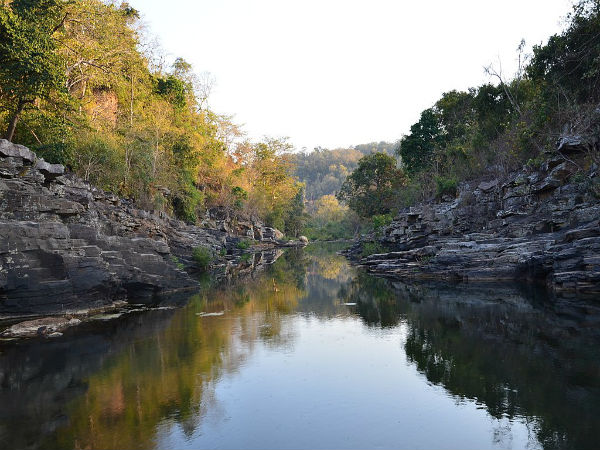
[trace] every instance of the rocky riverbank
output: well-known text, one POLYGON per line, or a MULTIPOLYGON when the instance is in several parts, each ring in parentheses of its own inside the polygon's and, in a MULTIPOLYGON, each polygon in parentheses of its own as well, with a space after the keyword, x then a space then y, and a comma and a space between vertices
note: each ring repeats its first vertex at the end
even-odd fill
POLYGON ((188 225, 163 213, 154 213, 139 209, 130 201, 105 192, 66 172, 63 166, 46 163, 25 147, 0 139, 0 317, 9 317, 33 315, 78 314, 87 310, 104 310, 120 303, 154 304, 165 298, 197 288, 198 283, 194 274, 196 265, 192 256, 194 248, 205 247, 216 257, 212 265, 215 277, 225 277, 240 263, 240 240, 253 239, 259 244, 247 250, 254 254, 251 259, 252 264, 267 264, 276 258, 276 247, 304 244, 296 241, 283 241, 279 231, 256 222, 235 220, 217 211, 208 213, 201 226, 188 225))
POLYGON ((369 272, 399 279, 436 279, 469 282, 478 281, 516 280, 540 283, 555 291, 597 295, 600 291, 600 181, 596 164, 583 168, 589 146, 576 136, 562 139, 556 152, 537 168, 528 166, 503 178, 489 178, 459 185, 456 197, 417 205, 400 212, 391 224, 378 236, 364 236, 348 253, 352 259, 365 267, 369 272), (365 249, 369 246, 387 250, 364 256, 365 249))

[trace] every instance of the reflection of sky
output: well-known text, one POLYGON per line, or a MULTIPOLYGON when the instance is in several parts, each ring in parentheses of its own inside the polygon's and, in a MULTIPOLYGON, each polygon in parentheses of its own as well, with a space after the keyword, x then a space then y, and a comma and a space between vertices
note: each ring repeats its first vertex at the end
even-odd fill
POLYGON ((85 330, 60 340, 23 343, 0 352, 0 389, 0 448, 118 448, 139 448, 254 447, 483 448, 540 448, 537 438, 549 448, 593 448, 597 439, 600 380, 597 315, 581 315, 582 302, 556 313, 547 301, 538 306, 513 286, 396 284, 393 291, 388 282, 356 271, 330 249, 308 248, 304 251, 289 251, 266 270, 234 283, 196 293, 184 309, 129 314, 95 331, 85 330))
MULTIPOLYGON (((439 386, 434 386, 407 361, 404 347, 407 331, 406 324, 384 329, 366 326, 357 316, 334 317, 327 320, 319 313, 315 315, 297 314, 288 316, 283 320, 281 331, 292 330, 293 345, 275 346, 256 335, 252 353, 238 370, 215 381, 211 405, 201 409, 205 414, 192 436, 186 436, 181 427, 173 422, 164 421, 157 436, 158 447, 165 448, 466 448, 539 448, 523 421, 494 420, 475 401, 455 399, 439 386)), ((314 290, 309 277, 308 294, 314 290)), ((232 341, 244 345, 238 335, 232 341)))

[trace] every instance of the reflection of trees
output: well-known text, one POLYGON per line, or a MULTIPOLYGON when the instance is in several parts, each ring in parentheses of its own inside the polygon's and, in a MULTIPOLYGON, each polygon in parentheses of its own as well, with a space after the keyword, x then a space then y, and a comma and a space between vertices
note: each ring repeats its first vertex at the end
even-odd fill
POLYGON ((155 445, 157 427, 177 423, 188 436, 197 429, 207 409, 215 410, 213 387, 222 374, 236 372, 260 341, 266 346, 288 348, 294 344, 295 332, 285 316, 297 310, 299 300, 309 298, 314 289, 321 289, 323 280, 329 283, 323 293, 331 306, 340 283, 319 276, 319 261, 323 254, 291 249, 263 271, 254 271, 256 257, 230 276, 229 283, 216 288, 208 285, 192 297, 185 308, 179 310, 157 311, 128 316, 107 327, 107 331, 87 337, 77 335, 60 343, 28 344, 27 348, 0 355, 0 398, 4 404, 24 402, 23 409, 10 408, 10 413, 0 415, 0 437, 11 437, 4 442, 16 448, 28 447, 63 448, 149 448, 155 445), (47 400, 40 411, 36 397, 43 392, 47 400), (226 311, 226 315, 201 317, 196 314, 226 311), (2 373, 12 373, 11 377, 2 377, 2 373), (34 354, 35 364, 28 359, 34 354), (318 273, 306 275, 314 269, 318 273))
POLYGON ((318 243, 307 247, 304 252, 306 263, 306 293, 301 299, 297 308, 296 312, 307 313, 322 318, 328 318, 342 314, 348 314, 348 309, 340 306, 337 301, 339 288, 351 282, 355 271, 350 267, 346 258, 334 252, 345 248, 345 244, 335 243, 318 243))
MULTIPOLYGON (((545 448, 594 448, 600 423, 600 367, 599 332, 589 326, 599 319, 580 313, 591 309, 583 305, 562 302, 559 311, 532 305, 517 288, 497 287, 417 287, 377 280, 363 274, 354 279, 347 290, 339 293, 346 301, 357 302, 356 311, 368 325, 392 325, 406 319, 408 332, 405 343, 406 356, 430 382, 440 385, 457 398, 473 399, 484 405, 491 416, 507 420, 523 416, 531 418, 531 430, 545 448)), ((504 426, 495 431, 497 440, 508 440, 511 431, 504 426)))
POLYGON ((294 346, 295 332, 287 317, 290 312, 309 312, 325 318, 352 308, 368 326, 395 326, 401 321, 407 325, 405 349, 409 361, 432 383, 442 386, 457 399, 473 399, 484 406, 493 417, 504 419, 494 432, 494 440, 509 442, 511 417, 531 417, 531 430, 546 448, 594 448, 596 431, 600 426, 600 348, 591 305, 561 303, 558 313, 538 302, 534 307, 517 289, 502 287, 478 288, 410 286, 355 273, 328 249, 308 247, 307 251, 289 251, 263 272, 218 288, 208 288, 196 294, 184 309, 132 315, 102 327, 103 333, 88 330, 86 334, 43 344, 29 343, 0 353, 0 421, 0 441, 8 448, 80 448, 149 448, 155 446, 158 429, 178 424, 188 436, 197 431, 208 409, 215 411, 214 385, 225 374, 235 373, 259 344, 278 349, 294 346), (228 311, 224 316, 200 317, 196 313, 228 311), (338 302, 356 303, 356 307, 341 307, 338 302))
MULTIPOLYGON (((118 339, 105 341, 99 353, 91 354, 81 362, 67 357, 72 353, 85 350, 77 337, 46 356, 57 360, 69 358, 67 365, 53 368, 54 372, 46 375, 49 361, 44 362, 43 343, 31 346, 30 352, 38 351, 37 369, 45 384, 37 390, 35 377, 22 384, 16 380, 8 389, 15 390, 23 389, 22 396, 29 392, 45 390, 52 399, 53 406, 41 418, 35 409, 19 412, 19 425, 13 430, 0 431, 2 435, 10 436, 15 447, 22 448, 27 438, 30 447, 59 448, 152 448, 156 443, 158 425, 178 424, 188 436, 196 430, 209 406, 214 411, 214 384, 223 374, 235 372, 251 354, 257 342, 276 347, 290 347, 295 339, 294 328, 282 325, 285 315, 294 310, 300 297, 305 293, 302 288, 304 280, 303 264, 297 255, 281 258, 265 271, 225 286, 205 289, 192 297, 185 308, 170 312, 157 328, 143 332, 155 316, 164 316, 165 311, 156 311, 125 318, 120 324, 129 324, 118 339), (41 422, 50 434, 44 439, 42 429, 33 432, 30 422, 41 422), (227 315, 200 317, 195 313, 219 311, 228 311, 227 315), (61 409, 67 415, 59 423, 53 418, 61 409), (64 384, 70 378, 67 383, 79 386, 76 394, 64 384), (64 405, 66 391, 71 393, 69 403, 64 405), (81 369, 73 374, 73 367, 79 365, 81 369)), ((23 367, 24 375, 28 370, 27 352, 21 355, 16 349, 9 358, 0 354, 0 374, 12 367, 23 367)), ((1 398, 7 399, 6 390, 2 385, 1 398)), ((30 404, 37 405, 35 398, 28 398, 30 404)))
POLYGON ((370 276, 363 272, 359 272, 357 276, 347 285, 341 287, 338 293, 338 297, 344 302, 351 303, 356 303, 356 311, 366 324, 370 326, 377 326, 388 327, 395 326, 399 323, 400 317, 400 312, 398 308, 396 295, 385 280, 370 276))

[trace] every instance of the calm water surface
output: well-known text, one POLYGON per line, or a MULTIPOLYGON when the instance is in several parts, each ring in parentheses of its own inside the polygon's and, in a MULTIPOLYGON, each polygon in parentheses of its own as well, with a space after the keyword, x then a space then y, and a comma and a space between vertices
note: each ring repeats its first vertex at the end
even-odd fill
POLYGON ((216 288, 207 288, 192 297, 184 308, 132 313, 98 326, 91 324, 55 340, 0 345, 0 448, 423 448, 427 449, 458 448, 594 448, 600 440, 600 315, 596 304, 575 299, 558 300, 511 285, 484 286, 407 285, 371 277, 351 267, 329 247, 311 246, 304 250, 290 250, 265 271, 256 271, 251 277, 216 288))

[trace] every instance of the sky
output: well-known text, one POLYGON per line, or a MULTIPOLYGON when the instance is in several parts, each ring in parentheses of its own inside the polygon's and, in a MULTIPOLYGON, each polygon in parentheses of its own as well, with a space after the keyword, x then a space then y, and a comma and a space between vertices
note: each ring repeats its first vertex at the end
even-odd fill
POLYGON ((445 91, 465 89, 490 81, 483 68, 493 62, 509 79, 516 71, 517 47, 524 38, 528 49, 561 30, 572 3, 568 0, 422 0, 418 1, 390 0, 128 0, 137 9, 169 58, 182 57, 193 65, 195 72, 210 72, 217 82, 208 101, 211 109, 221 114, 234 115, 234 121, 242 125, 249 138, 258 139, 264 136, 287 137, 297 149, 317 147, 335 148, 377 141, 397 141, 418 119, 421 111, 431 106, 445 91))

